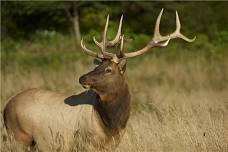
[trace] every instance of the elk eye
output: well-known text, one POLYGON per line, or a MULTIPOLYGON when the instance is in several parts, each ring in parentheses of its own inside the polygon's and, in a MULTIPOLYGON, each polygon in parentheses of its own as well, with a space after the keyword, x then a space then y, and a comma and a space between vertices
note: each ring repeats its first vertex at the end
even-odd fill
POLYGON ((108 73, 112 72, 112 68, 111 67, 107 67, 105 70, 106 73, 108 73))

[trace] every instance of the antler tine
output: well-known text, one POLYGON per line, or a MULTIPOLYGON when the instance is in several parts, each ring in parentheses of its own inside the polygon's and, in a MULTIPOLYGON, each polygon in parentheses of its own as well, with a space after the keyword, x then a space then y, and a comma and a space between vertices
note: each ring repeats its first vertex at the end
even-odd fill
POLYGON ((119 24, 118 31, 115 37, 112 41, 108 41, 108 45, 107 43, 108 46, 113 46, 119 42, 120 41, 122 26, 123 16, 122 14, 119 24))
POLYGON ((123 47, 124 49, 124 35, 123 35, 119 37, 121 37, 120 40, 121 38, 120 51, 120 55, 123 56, 124 54, 123 50, 124 52, 123 47))
POLYGON ((93 40, 98 47, 102 48, 102 42, 100 43, 96 40, 95 36, 93 36, 93 40))
POLYGON ((96 36, 93 36, 93 40, 97 46, 101 48, 101 53, 103 54, 104 58, 112 58, 116 55, 112 53, 106 51, 106 48, 108 44, 107 37, 107 32, 109 21, 109 14, 107 17, 105 26, 103 34, 102 42, 98 42, 95 37, 96 36))
POLYGON ((102 42, 98 42, 95 37, 96 36, 93 36, 93 40, 95 43, 97 45, 101 48, 102 52, 105 50, 105 44, 107 43, 105 43, 107 39, 106 37, 107 33, 107 31, 109 20, 109 14, 106 19, 106 22, 103 34, 102 42))
POLYGON ((163 12, 163 7, 159 14, 157 18, 155 26, 153 39, 156 44, 156 40, 159 39, 160 39, 161 36, 160 31, 160 23, 163 12))
POLYGON ((154 36, 152 40, 143 48, 139 50, 133 52, 127 53, 125 53, 123 58, 128 58, 133 57, 144 54, 146 52, 152 48, 158 46, 163 47, 167 46, 169 42, 171 39, 180 38, 188 42, 192 42, 194 41, 196 37, 195 37, 192 39, 190 39, 185 36, 180 32, 181 26, 179 18, 177 11, 176 12, 176 28, 175 32, 172 33, 168 35, 164 36, 161 35, 159 29, 161 17, 162 17, 163 9, 160 12, 156 21, 154 32, 154 36))
MULTIPOLYGON (((120 20, 118 30, 116 35, 114 39, 110 41, 107 41, 107 38, 106 41, 106 46, 113 46, 119 42, 120 40, 122 27, 123 15, 122 15, 120 20)), ((97 45, 101 48, 103 44, 101 43, 103 42, 99 43, 96 39, 94 35, 93 40, 95 43, 97 45)))
MULTIPOLYGON (((160 25, 161 19, 163 12, 164 8, 163 10, 163 7, 159 14, 156 21, 154 32, 153 41, 152 42, 156 44, 156 43, 160 42, 159 41, 162 37, 162 35, 160 33, 160 25)), ((163 46, 161 47, 167 46, 170 40, 170 37, 168 40, 163 43, 158 44, 155 46, 163 46)))
POLYGON ((107 30, 109 22, 109 14, 107 17, 105 26, 103 34, 102 42, 98 42, 95 37, 96 36, 93 36, 93 40, 97 46, 101 48, 102 53, 104 53, 106 48, 107 34, 107 30))
POLYGON ((190 39, 185 36, 180 32, 181 26, 178 13, 176 10, 176 31, 173 33, 177 33, 177 37, 178 37, 185 40, 185 41, 189 42, 193 42, 196 38, 196 36, 191 39, 190 39))
POLYGON ((103 41, 102 46, 103 46, 102 49, 102 53, 104 53, 106 48, 107 35, 107 31, 109 22, 109 16, 108 14, 106 21, 105 28, 103 34, 103 39, 102 43, 103 41))
POLYGON ((81 41, 81 47, 84 51, 86 53, 91 56, 96 57, 100 56, 97 54, 99 53, 94 52, 91 50, 87 48, 86 47, 83 43, 83 38, 81 41))
POLYGON ((180 32, 181 26, 178 13, 176 10, 176 31, 174 32, 180 32))

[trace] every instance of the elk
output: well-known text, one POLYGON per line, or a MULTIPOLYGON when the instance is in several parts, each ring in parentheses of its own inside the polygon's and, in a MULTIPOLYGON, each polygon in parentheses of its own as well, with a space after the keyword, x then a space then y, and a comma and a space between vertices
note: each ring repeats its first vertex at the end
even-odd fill
POLYGON ((142 55, 154 47, 166 47, 171 39, 180 38, 188 42, 193 42, 196 38, 190 39, 180 33, 181 26, 177 11, 176 14, 176 30, 172 33, 163 37, 159 31, 159 27, 163 9, 162 9, 156 21, 153 38, 144 48, 132 52, 126 53, 124 50, 124 37, 121 33, 123 16, 121 16, 117 33, 113 40, 107 40, 107 32, 109 21, 109 16, 107 16, 106 22, 103 34, 102 41, 98 42, 94 36, 93 39, 96 45, 100 48, 101 52, 96 52, 89 49, 85 46, 82 38, 81 42, 81 46, 84 52, 89 55, 96 58, 96 65, 95 69, 79 78, 79 83, 88 90, 77 95, 67 96, 63 94, 35 88, 24 91, 11 98, 4 110, 4 121, 8 131, 10 133, 14 136, 17 141, 23 145, 28 146, 36 143, 38 148, 45 151, 50 148, 53 143, 53 137, 59 136, 63 141, 63 149, 68 150, 70 149, 70 145, 74 144, 78 137, 86 137, 88 141, 98 149, 102 149, 112 145, 117 146, 124 134, 130 113, 131 98, 127 83, 124 77, 124 74, 126 66, 126 59, 142 55), (118 45, 119 50, 116 54, 108 52, 107 49, 118 45))

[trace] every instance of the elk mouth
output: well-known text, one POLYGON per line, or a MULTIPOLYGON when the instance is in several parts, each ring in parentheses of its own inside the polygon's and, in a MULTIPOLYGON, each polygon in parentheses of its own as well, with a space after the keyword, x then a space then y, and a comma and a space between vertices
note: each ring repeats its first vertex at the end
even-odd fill
POLYGON ((84 84, 84 86, 82 83, 82 87, 85 89, 90 89, 92 87, 89 85, 84 84))
POLYGON ((79 83, 81 84, 84 89, 90 89, 91 87, 90 83, 89 85, 86 78, 86 76, 81 76, 79 79, 79 83))

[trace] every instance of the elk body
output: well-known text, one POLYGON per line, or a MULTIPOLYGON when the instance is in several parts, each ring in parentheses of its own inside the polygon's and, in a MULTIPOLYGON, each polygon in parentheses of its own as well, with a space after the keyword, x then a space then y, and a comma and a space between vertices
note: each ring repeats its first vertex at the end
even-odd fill
POLYGON ((4 122, 9 132, 12 133, 16 140, 23 145, 31 145, 35 142, 38 146, 38 148, 45 151, 50 150, 55 143, 59 146, 62 145, 64 150, 69 150, 70 146, 76 142, 79 137, 86 137, 89 142, 97 148, 105 148, 111 145, 117 145, 121 139, 125 131, 126 125, 129 118, 131 101, 130 95, 127 83, 124 77, 124 73, 126 65, 126 59, 140 55, 148 51, 154 47, 162 47, 167 46, 170 40, 176 38, 181 38, 188 42, 194 41, 194 39, 189 39, 180 33, 180 24, 178 15, 176 11, 176 29, 174 33, 166 36, 161 36, 159 30, 159 25, 163 10, 162 10, 159 15, 156 22, 153 39, 142 49, 125 54, 123 45, 124 41, 124 35, 121 35, 122 21, 123 17, 121 17, 117 34, 115 38, 111 41, 108 41, 106 36, 109 19, 109 15, 107 18, 102 40, 101 42, 98 42, 94 36, 93 41, 100 47, 101 52, 97 53, 85 47, 82 39, 81 44, 82 49, 89 55, 97 58, 97 67, 92 71, 80 77, 79 81, 81 85, 89 90, 81 93, 81 94, 69 96, 55 92, 38 89, 31 89, 22 92, 11 98, 4 110, 4 122), (120 45, 119 52, 115 54, 107 52, 107 48, 120 45), (56 138, 60 139, 61 143, 55 142, 56 138))

